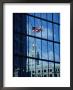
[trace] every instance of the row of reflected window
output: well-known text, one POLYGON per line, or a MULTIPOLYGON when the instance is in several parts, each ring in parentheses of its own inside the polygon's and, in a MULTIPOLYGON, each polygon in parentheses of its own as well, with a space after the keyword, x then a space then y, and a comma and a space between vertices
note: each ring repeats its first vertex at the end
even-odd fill
POLYGON ((45 19, 51 21, 53 20, 53 22, 60 23, 60 13, 28 13, 31 15, 45 19), (52 20, 52 16, 53 14, 53 18, 52 20))
MULTIPOLYGON (((43 38, 50 40, 53 40, 53 36, 54 38, 54 41, 56 41, 60 42, 60 25, 50 22, 45 21, 31 16, 27 15, 26 16, 27 19, 26 22, 25 22, 24 23, 23 28, 25 25, 25 23, 27 24, 26 25, 27 33, 25 29, 23 29, 22 33, 23 32, 24 34, 25 32, 29 35, 30 35, 43 38), (36 31, 35 35, 33 31, 32 32, 32 27, 38 27, 42 29, 42 31, 37 33, 36 31), (53 34, 54 34, 55 35, 53 35, 53 34)), ((15 28, 16 33, 17 32, 21 32, 21 28, 21 23, 17 23, 22 21, 19 20, 17 19, 16 18, 17 22, 15 28), (19 27, 18 28, 18 26, 19 26, 19 27)), ((22 19, 25 20, 25 18, 22 19)))
MULTIPOLYGON (((19 68, 20 71, 20 67, 23 68, 23 72, 25 70, 25 66, 26 64, 26 72, 30 72, 30 74, 32 77, 40 75, 38 76, 40 76, 44 75, 42 76, 47 75, 45 76, 52 74, 51 78, 54 74, 56 74, 58 74, 59 77, 60 71, 60 64, 52 62, 48 62, 39 60, 39 65, 38 63, 36 64, 35 65, 35 61, 38 62, 38 60, 33 59, 35 60, 31 59, 29 59, 29 64, 28 62, 28 58, 26 59, 27 61, 26 60, 27 65, 26 63, 25 65, 25 58, 21 58, 22 57, 18 58, 16 55, 15 60, 16 58, 15 62, 14 67, 15 65, 15 71, 16 73, 16 68, 19 68), (20 63, 21 59, 23 60, 23 64, 21 65, 20 63), (34 64, 32 67, 32 63, 30 66, 30 62, 31 64, 34 60, 34 64), (54 73, 54 67, 55 69, 55 73, 54 73), (54 66, 55 63, 55 67, 54 66), (29 70, 28 68, 29 66, 29 70), (40 64, 40 62, 41 62, 41 63, 40 64), (36 67, 35 68, 35 66, 36 66, 36 67), (35 74, 35 72, 36 72, 36 73, 35 74), (43 72, 43 73, 42 74, 42 72, 43 72)), ((22 69, 21 68, 21 70, 22 70, 22 69)))
MULTIPOLYGON (((29 56, 32 57, 32 51, 33 51, 33 48, 32 45, 33 45, 34 39, 36 43, 35 43, 35 48, 36 50, 34 52, 35 53, 35 57, 36 57, 37 52, 39 52, 39 57, 41 59, 42 58, 42 59, 49 59, 49 60, 54 60, 54 55, 55 55, 55 61, 58 61, 59 62, 60 61, 60 44, 57 43, 53 43, 54 42, 46 41, 46 40, 41 40, 41 39, 38 39, 33 37, 27 37, 26 39, 27 39, 27 56, 29 56), (54 44, 54 48, 53 48, 53 44, 54 44), (54 50, 53 50, 54 49, 54 50)), ((16 53, 24 54, 25 55, 25 49, 26 49, 25 44, 26 42, 25 42, 25 36, 24 35, 22 35, 22 38, 23 40, 20 40, 20 35, 18 34, 15 35, 14 51, 16 53), (20 51, 20 46, 22 47, 22 51, 20 51)))

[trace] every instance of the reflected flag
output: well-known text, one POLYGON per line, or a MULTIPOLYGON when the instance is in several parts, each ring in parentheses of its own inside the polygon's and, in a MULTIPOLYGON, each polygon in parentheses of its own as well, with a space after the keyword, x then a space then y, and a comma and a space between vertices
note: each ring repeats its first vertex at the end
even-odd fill
POLYGON ((32 27, 32 31, 34 32, 38 32, 42 31, 42 29, 38 27, 32 27))

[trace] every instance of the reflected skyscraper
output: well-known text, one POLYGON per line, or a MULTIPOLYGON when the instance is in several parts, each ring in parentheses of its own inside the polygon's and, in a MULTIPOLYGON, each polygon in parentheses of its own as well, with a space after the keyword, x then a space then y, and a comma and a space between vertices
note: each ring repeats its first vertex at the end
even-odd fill
POLYGON ((13 16, 13 33, 14 31, 13 36, 13 76, 18 77, 52 77, 56 76, 54 77, 59 77, 60 75, 60 21, 59 19, 60 15, 58 12, 57 14, 53 13, 23 13, 24 14, 20 13, 14 13, 13 16), (50 19, 49 17, 50 15, 50 19))

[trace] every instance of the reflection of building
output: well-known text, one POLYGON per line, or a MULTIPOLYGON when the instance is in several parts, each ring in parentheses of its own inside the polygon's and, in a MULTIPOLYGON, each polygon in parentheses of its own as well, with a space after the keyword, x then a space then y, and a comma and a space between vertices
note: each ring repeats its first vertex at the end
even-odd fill
MULTIPOLYGON (((31 55, 30 56, 38 58, 37 59, 37 60, 33 59, 29 59, 29 65, 27 65, 27 68, 29 66, 29 70, 31 73, 31 75, 29 76, 34 77, 43 77, 41 76, 45 77, 49 77, 47 76, 51 77, 55 77, 53 76, 58 77, 60 76, 60 69, 59 64, 57 67, 56 65, 55 72, 54 74, 54 65, 50 64, 49 63, 50 66, 48 68, 47 63, 45 63, 47 64, 43 63, 43 70, 41 66, 42 65, 42 61, 39 60, 40 59, 39 54, 38 50, 37 52, 38 49, 33 42, 31 50, 31 55), (35 52, 36 50, 36 54, 35 52), (43 72, 43 76, 42 74, 43 72)), ((28 70, 27 71, 28 73, 28 70)))
MULTIPOLYGON (((60 76, 60 68, 58 67, 55 68, 56 71, 54 75, 54 67, 53 66, 48 68, 47 65, 44 65, 42 70, 41 65, 43 63, 41 63, 37 66, 36 64, 36 70, 34 69, 35 65, 35 61, 33 64, 29 64, 30 71, 31 73, 32 78, 33 77, 37 76, 35 77, 43 77, 41 76, 45 77, 49 77, 47 76, 51 77, 55 77, 53 76, 58 77, 60 76), (42 73, 43 73, 43 74, 42 75, 42 73)), ((32 61, 32 60, 31 59, 31 61, 32 61)), ((34 61, 34 60, 33 59, 33 61, 34 61)))
POLYGON ((60 61, 58 57, 57 59, 57 56, 60 57, 59 55, 60 49, 59 50, 60 45, 60 41, 58 39, 60 38, 57 38, 60 34, 58 34, 59 30, 59 28, 60 24, 58 20, 56 23, 53 19, 53 18, 56 15, 52 14, 49 14, 51 17, 52 15, 51 19, 44 19, 48 16, 49 15, 44 14, 43 16, 42 14, 42 17, 36 16, 32 14, 30 15, 31 14, 26 14, 14 13, 13 16, 13 76, 20 77, 41 77, 39 76, 44 77, 46 77, 51 76, 49 77, 57 76, 61 76, 59 75, 60 73, 60 61), (56 37, 54 37, 55 39, 54 41, 53 38, 53 36, 58 36, 56 37), (51 32, 51 34, 49 36, 49 32, 51 32), (43 17, 45 15, 46 17, 43 17), (33 40, 35 42, 32 42, 33 40), (52 33, 53 32, 54 30, 54 33, 52 33), (32 46, 31 44, 32 43, 32 46))

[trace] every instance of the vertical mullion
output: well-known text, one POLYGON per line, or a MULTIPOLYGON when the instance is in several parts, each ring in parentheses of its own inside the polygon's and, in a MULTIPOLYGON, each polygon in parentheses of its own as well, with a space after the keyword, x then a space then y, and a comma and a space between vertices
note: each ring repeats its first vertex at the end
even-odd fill
MULTIPOLYGON (((42 78, 43 76, 43 60, 41 63, 42 73, 42 78)), ((42 57, 42 38, 41 40, 41 59, 42 57)), ((42 19, 41 21, 41 30, 42 28, 42 19)), ((41 33, 41 39, 42 37, 42 31, 41 33)), ((41 17, 41 14, 40 15, 41 17)))
MULTIPOLYGON (((49 54, 48 49, 49 51, 48 46, 48 40, 47 42, 47 58, 49 59, 48 55, 49 57, 48 52, 49 54)), ((48 21, 47 23, 47 41, 48 39, 48 21)), ((47 13, 46 15, 46 19, 48 17, 47 13)), ((48 70, 49 68, 49 61, 48 63, 48 70)), ((49 69, 48 71, 48 77, 49 75, 49 69)))
MULTIPOLYGON (((60 39, 59 34, 59 24, 58 27, 58 39, 60 39)), ((57 15, 58 19, 58 23, 60 24, 59 19, 59 14, 57 15)), ((58 42, 59 42, 59 41, 58 40, 58 42)))
MULTIPOLYGON (((54 41, 53 43, 53 53, 54 65, 54 77, 55 75, 55 56, 54 45, 54 41)), ((53 42, 54 40, 54 23, 52 23, 53 35, 53 42)), ((52 22, 53 20, 53 12, 52 14, 52 22)))
MULTIPOLYGON (((36 38, 34 38, 34 42, 35 50, 35 58, 36 56, 36 38)), ((35 78, 36 76, 36 58, 35 60, 35 78)), ((35 16, 34 18, 34 27, 35 25, 35 16)), ((34 31, 34 35, 35 37, 35 33, 34 31)))
MULTIPOLYGON (((60 42, 60 29, 59 28, 60 26, 58 24, 58 35, 59 41, 57 42, 60 42)), ((59 46, 59 58, 60 56, 60 44, 58 44, 59 46)))

